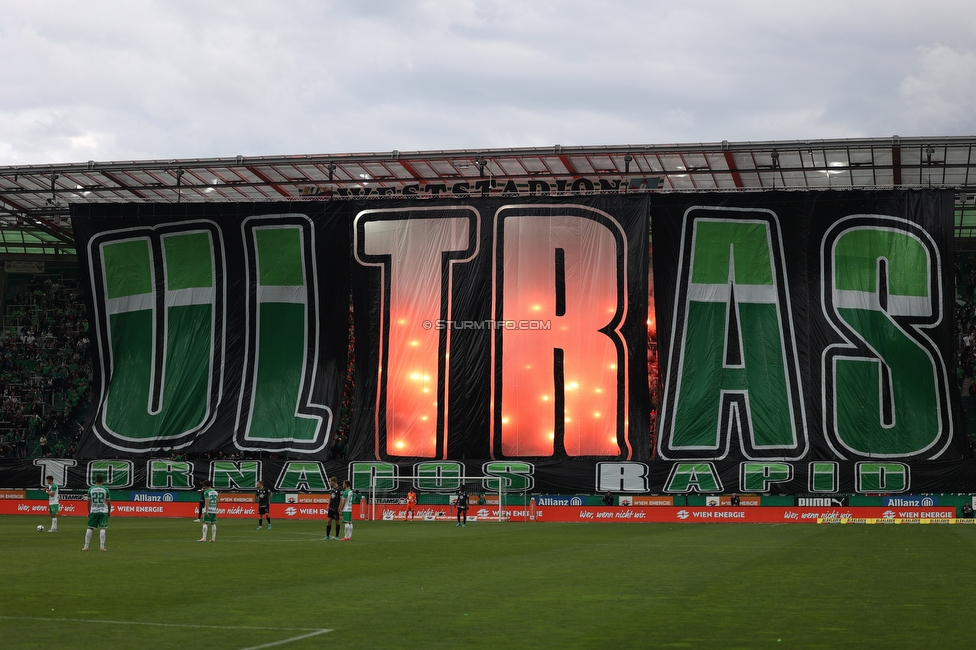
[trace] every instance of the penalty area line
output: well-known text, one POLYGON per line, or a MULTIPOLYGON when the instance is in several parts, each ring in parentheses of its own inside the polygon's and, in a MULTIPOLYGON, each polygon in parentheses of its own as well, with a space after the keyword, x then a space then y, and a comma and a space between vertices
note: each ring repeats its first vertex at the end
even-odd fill
MULTIPOLYGON (((67 622, 99 624, 135 625, 182 628, 211 629, 267 631, 310 631, 314 634, 297 637, 293 640, 332 631, 331 629, 288 627, 233 626, 194 624, 185 624, 154 622, 126 621, 93 619, 81 619, 45 617, 11 616, 0 615, 0 620, 15 620, 57 622, 67 622)), ((269 646, 255 646, 260 648, 269 646)), ((276 645, 284 642, 275 642, 276 645)))

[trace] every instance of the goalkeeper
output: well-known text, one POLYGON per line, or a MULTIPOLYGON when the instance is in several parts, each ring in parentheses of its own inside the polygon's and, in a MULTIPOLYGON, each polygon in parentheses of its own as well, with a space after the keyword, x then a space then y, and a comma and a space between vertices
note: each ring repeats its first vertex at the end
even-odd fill
POLYGON ((466 524, 468 505, 468 495, 465 486, 462 484, 457 494, 457 497, 455 502, 457 513, 457 522, 456 527, 464 527, 466 524))

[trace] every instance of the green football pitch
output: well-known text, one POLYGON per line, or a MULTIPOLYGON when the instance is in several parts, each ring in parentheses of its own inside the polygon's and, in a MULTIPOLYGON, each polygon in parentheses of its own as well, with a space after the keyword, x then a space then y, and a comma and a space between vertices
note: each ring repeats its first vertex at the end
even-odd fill
POLYGON ((111 519, 106 553, 97 552, 97 533, 90 551, 83 553, 84 519, 62 517, 58 534, 36 532, 46 517, 0 516, 0 648, 299 648, 554 647, 615 648, 645 647, 798 648, 858 647, 969 648, 976 639, 972 614, 976 603, 976 527, 929 525, 832 525, 471 523, 461 530, 450 523, 357 522, 353 542, 323 541, 324 523, 283 521, 261 532, 251 520, 221 520, 216 544, 198 542, 201 526, 187 520, 111 519))

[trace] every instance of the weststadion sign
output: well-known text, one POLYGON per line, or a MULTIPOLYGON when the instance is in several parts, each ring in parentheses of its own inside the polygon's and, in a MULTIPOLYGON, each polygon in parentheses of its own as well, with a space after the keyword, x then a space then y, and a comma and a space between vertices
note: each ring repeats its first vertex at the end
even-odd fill
MULTIPOLYGON (((424 463, 444 463, 491 485, 553 493, 598 490, 681 494, 732 490, 794 493, 944 491, 976 489, 976 477, 957 423, 958 399, 948 372, 953 355, 951 191, 889 191, 637 194, 559 197, 468 196, 426 201, 385 200, 268 204, 74 206, 74 224, 90 294, 96 356, 94 417, 79 449, 81 459, 240 451, 282 454, 282 459, 219 474, 244 487, 259 470, 283 489, 317 489, 331 475, 392 486, 424 463), (655 297, 662 386, 657 435, 649 449, 646 351, 648 214, 653 228, 655 297), (355 313, 356 375, 347 463, 328 461, 346 368, 350 289, 355 313), (532 319, 551 323, 544 329, 421 327, 424 322, 515 322, 532 319)), ((129 475, 149 489, 177 489, 214 471, 211 466, 140 460, 129 475)))
POLYGON ((496 195, 517 196, 583 194, 595 192, 637 192, 657 189, 661 182, 661 177, 613 177, 609 178, 584 176, 572 180, 539 178, 522 181, 506 178, 481 177, 447 182, 417 183, 392 183, 387 179, 364 179, 360 187, 341 187, 333 190, 330 186, 311 185, 298 187, 299 194, 304 200, 317 199, 372 197, 427 197, 450 196, 459 198, 496 195))

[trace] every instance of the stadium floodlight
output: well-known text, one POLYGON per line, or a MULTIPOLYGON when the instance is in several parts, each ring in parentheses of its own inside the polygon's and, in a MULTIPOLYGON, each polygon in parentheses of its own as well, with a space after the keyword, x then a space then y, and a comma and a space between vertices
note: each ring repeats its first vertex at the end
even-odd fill
POLYGON ((181 167, 177 168, 175 173, 176 177, 177 203, 181 203, 181 180, 185 170, 181 167))

